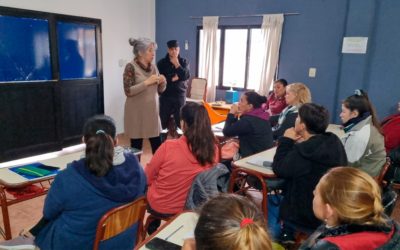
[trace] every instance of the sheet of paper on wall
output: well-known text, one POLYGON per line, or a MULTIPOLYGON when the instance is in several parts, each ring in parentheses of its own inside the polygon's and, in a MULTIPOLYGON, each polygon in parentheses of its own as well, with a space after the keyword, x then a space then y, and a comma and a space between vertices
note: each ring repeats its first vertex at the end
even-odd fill
POLYGON ((364 54, 366 53, 367 49, 367 47, 368 37, 344 37, 343 40, 342 53, 364 54))

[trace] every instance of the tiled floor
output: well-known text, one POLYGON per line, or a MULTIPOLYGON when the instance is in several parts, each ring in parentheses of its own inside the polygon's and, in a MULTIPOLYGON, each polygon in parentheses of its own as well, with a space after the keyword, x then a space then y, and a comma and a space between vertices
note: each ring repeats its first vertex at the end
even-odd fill
MULTIPOLYGON (((9 207, 9 214, 11 223, 12 233, 13 237, 17 236, 19 232, 23 229, 28 229, 34 225, 41 218, 42 214, 43 204, 45 197, 46 196, 43 196, 16 204, 9 207)), ((144 141, 144 153, 141 158, 141 162, 144 167, 151 158, 151 150, 148 141, 144 141)), ((394 211, 392 216, 396 221, 400 222, 400 198, 397 202, 396 207, 394 211)), ((122 145, 129 145, 129 140, 121 136, 119 139, 119 143, 122 145)), ((1 216, 0 219, 0 225, 3 226, 3 221, 1 216)))

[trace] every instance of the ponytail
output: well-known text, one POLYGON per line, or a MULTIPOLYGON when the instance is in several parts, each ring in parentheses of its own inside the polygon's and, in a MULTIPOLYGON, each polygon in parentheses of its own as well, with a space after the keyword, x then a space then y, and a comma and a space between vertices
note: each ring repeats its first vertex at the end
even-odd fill
POLYGON ((368 105, 368 108, 372 118, 372 122, 375 128, 382 134, 383 134, 378 117, 377 116, 376 110, 372 103, 370 101, 368 95, 365 91, 361 90, 360 90, 363 96, 366 100, 368 105))
POLYGON ((346 224, 369 225, 386 225, 386 218, 384 214, 384 209, 382 205, 380 188, 376 181, 368 174, 358 169, 350 167, 337 167, 329 170, 320 180, 318 187, 323 203, 328 204, 336 210, 339 224, 346 224))
POLYGON ((260 95, 256 92, 252 91, 247 91, 249 92, 245 92, 244 94, 246 97, 248 104, 250 104, 252 105, 254 109, 261 108, 262 104, 264 104, 267 100, 268 99, 264 96, 260 95))
POLYGON ((370 113, 373 126, 382 134, 383 134, 381 128, 380 123, 378 119, 376 111, 374 107, 370 101, 368 95, 365 91, 360 89, 356 89, 355 94, 348 97, 343 101, 343 105, 347 108, 352 111, 357 110, 359 114, 361 117, 364 113, 369 112, 370 113))
POLYGON ((201 210, 198 222, 195 229, 196 250, 223 250, 228 249, 239 250, 243 249, 262 250, 272 250, 271 240, 266 230, 266 222, 263 214, 254 202, 245 197, 233 194, 220 194, 205 203, 201 210))
POLYGON ((102 133, 98 133, 90 138, 86 143, 86 161, 88 167, 92 173, 99 177, 106 175, 113 165, 114 143, 111 137, 103 132, 102 133))
POLYGON ((110 117, 102 115, 90 118, 85 124, 84 127, 84 140, 86 144, 86 165, 93 174, 99 177, 105 176, 110 170, 113 166, 114 144, 114 139, 116 134, 116 130, 114 122, 110 117))
POLYGON ((260 249, 271 250, 272 248, 271 244, 271 240, 268 234, 265 229, 265 225, 262 223, 258 222, 254 222, 254 223, 244 226, 246 227, 241 227, 237 234, 235 245, 237 247, 234 249, 260 249))
POLYGON ((213 164, 215 161, 215 146, 216 140, 214 135, 211 129, 211 124, 205 107, 196 103, 187 103, 181 110, 181 119, 185 122, 186 126, 184 133, 187 139, 188 146, 200 165, 213 164))

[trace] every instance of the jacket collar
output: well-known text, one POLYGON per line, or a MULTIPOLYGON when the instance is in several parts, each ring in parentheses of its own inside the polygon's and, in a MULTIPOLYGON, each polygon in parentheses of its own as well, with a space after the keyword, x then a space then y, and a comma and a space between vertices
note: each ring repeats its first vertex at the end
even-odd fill
POLYGON ((371 117, 370 113, 369 112, 365 112, 363 115, 350 119, 350 120, 343 124, 344 130, 346 133, 354 128, 356 128, 353 130, 358 130, 362 127, 368 122, 370 121, 371 117), (357 128, 359 129, 356 129, 357 128))
POLYGON ((388 221, 388 225, 377 226, 375 225, 367 225, 347 224, 338 226, 330 228, 325 228, 325 229, 318 238, 332 237, 349 234, 361 232, 377 232, 390 233, 393 229, 394 224, 390 221, 388 221))

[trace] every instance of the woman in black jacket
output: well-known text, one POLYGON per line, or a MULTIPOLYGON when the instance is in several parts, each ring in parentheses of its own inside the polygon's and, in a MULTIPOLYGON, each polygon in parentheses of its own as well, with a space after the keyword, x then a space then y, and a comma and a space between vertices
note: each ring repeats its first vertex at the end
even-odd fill
POLYGON ((316 104, 309 103, 302 105, 299 109, 298 116, 295 122, 295 127, 286 130, 283 136, 279 139, 278 146, 272 165, 274 173, 279 177, 286 180, 286 184, 284 192, 284 197, 280 206, 280 216, 284 223, 282 236, 284 241, 289 241, 294 239, 294 232, 298 230, 312 232, 320 225, 320 221, 314 216, 312 209, 313 191, 319 180, 324 175, 326 171, 333 167, 347 164, 347 158, 343 145, 338 137, 334 134, 329 132, 325 132, 329 122, 329 115, 327 110, 323 107, 316 104))
POLYGON ((293 83, 286 86, 286 92, 285 99, 288 106, 281 112, 279 116, 272 116, 270 120, 273 126, 272 131, 273 129, 273 137, 275 141, 280 138, 288 128, 290 128, 294 126, 296 118, 297 118, 298 110, 302 104, 309 103, 311 102, 311 93, 309 89, 305 84, 301 83, 293 83))
POLYGON ((269 115, 261 108, 262 104, 266 102, 266 97, 260 95, 254 91, 250 91, 243 94, 238 105, 233 104, 225 122, 225 125, 223 131, 224 136, 231 137, 238 136, 240 145, 239 152, 241 157, 245 157, 265 150, 271 148, 273 145, 272 132, 269 120, 268 121, 269 115), (235 117, 240 113, 240 118, 235 117))

